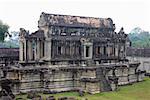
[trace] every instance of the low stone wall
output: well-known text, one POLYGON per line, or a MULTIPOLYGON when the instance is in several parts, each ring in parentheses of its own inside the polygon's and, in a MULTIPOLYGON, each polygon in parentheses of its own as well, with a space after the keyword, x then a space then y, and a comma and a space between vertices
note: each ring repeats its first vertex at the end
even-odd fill
MULTIPOLYGON (((96 77, 94 73, 96 71, 86 70, 78 70, 74 71, 70 70, 55 70, 51 69, 53 70, 48 70, 44 72, 41 73, 39 69, 39 71, 20 71, 22 72, 12 70, 7 72, 7 77, 5 78, 12 79, 19 81, 17 82, 19 83, 15 83, 13 87, 13 92, 17 92, 15 93, 22 92, 27 92, 32 90, 37 91, 41 91, 48 90, 62 92, 60 91, 65 91, 79 89, 79 88, 86 91, 91 91, 88 86, 90 86, 87 84, 97 84, 95 83, 86 83, 86 84, 80 81, 81 78, 94 78, 96 77)), ((98 88, 96 86, 95 90, 91 90, 94 91, 98 88)), ((94 86, 96 85, 93 85, 92 89, 94 89, 94 86)))
POLYGON ((150 57, 140 57, 132 56, 128 56, 127 59, 128 59, 133 62, 133 61, 136 62, 136 61, 141 63, 138 68, 139 69, 143 71, 145 70, 147 73, 150 73, 150 57))
POLYGON ((16 81, 13 86, 12 89, 14 93, 26 92, 33 91, 53 91, 58 92, 74 90, 80 90, 80 89, 86 92, 93 93, 97 93, 103 91, 117 90, 116 89, 118 84, 119 85, 124 85, 143 80, 144 74, 138 74, 136 70, 137 68, 137 66, 127 67, 129 66, 124 67, 120 66, 121 67, 117 67, 114 69, 108 68, 102 68, 98 67, 102 70, 98 72, 97 68, 90 69, 87 67, 86 67, 82 69, 78 69, 74 68, 75 69, 70 69, 69 67, 64 69, 60 68, 55 69, 53 68, 33 70, 32 69, 20 70, 9 70, 7 73, 7 77, 5 78, 16 80, 16 81), (112 80, 110 81, 109 77, 116 78, 114 77, 118 78, 117 84, 116 82, 112 80))

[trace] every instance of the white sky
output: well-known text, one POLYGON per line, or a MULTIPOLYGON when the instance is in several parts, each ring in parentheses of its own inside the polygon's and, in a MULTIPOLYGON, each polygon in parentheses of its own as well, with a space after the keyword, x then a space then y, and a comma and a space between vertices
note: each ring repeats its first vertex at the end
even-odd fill
POLYGON ((6 23, 10 26, 10 31, 19 31, 19 28, 24 28, 33 32, 37 30, 37 23, 41 12, 51 13, 58 14, 77 15, 80 16, 87 16, 94 17, 107 18, 109 17, 113 19, 113 20, 116 25, 116 31, 117 31, 123 26, 125 30, 126 33, 130 32, 132 29, 138 26, 142 28, 143 30, 150 31, 150 0, 0 0, 0 20, 1 20, 6 23))

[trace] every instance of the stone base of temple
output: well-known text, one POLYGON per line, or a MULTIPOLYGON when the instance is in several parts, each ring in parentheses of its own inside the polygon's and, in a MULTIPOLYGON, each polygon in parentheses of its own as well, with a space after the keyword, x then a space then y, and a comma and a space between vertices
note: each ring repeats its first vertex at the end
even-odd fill
POLYGON ((89 67, 89 66, 82 67, 78 66, 74 67, 69 66, 55 67, 46 67, 40 66, 42 67, 36 67, 26 66, 22 68, 21 67, 16 68, 12 67, 11 69, 7 70, 7 74, 6 78, 8 79, 15 80, 14 82, 13 80, 12 90, 14 94, 22 93, 26 93, 30 91, 35 91, 39 92, 48 91, 56 92, 73 91, 77 91, 82 90, 85 92, 92 93, 90 94, 99 93, 105 91, 113 91, 117 90, 118 86, 119 85, 123 85, 130 84, 135 82, 142 81, 144 77, 144 72, 142 72, 136 71, 137 67, 138 67, 139 63, 129 63, 128 66, 124 66, 127 64, 110 64, 106 66, 98 65, 93 66, 89 67))

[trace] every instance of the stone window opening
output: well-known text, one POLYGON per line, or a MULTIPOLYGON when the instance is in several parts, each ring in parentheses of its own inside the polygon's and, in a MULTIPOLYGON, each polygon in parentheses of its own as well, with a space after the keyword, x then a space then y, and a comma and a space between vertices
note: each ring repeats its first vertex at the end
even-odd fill
POLYGON ((114 46, 113 50, 114 49, 113 51, 115 52, 113 52, 115 57, 116 51, 116 50, 114 46))
POLYGON ((61 48, 62 50, 61 46, 58 46, 58 54, 61 55, 61 48))
POLYGON ((98 46, 96 49, 96 54, 99 54, 97 55, 101 54, 101 48, 98 46))
POLYGON ((89 53, 90 49, 89 51, 90 47, 88 46, 86 46, 86 57, 89 57, 89 53))
POLYGON ((100 54, 100 47, 98 47, 98 54, 100 54))
POLYGON ((106 46, 104 46, 104 50, 103 54, 106 55, 107 54, 106 50, 106 46))

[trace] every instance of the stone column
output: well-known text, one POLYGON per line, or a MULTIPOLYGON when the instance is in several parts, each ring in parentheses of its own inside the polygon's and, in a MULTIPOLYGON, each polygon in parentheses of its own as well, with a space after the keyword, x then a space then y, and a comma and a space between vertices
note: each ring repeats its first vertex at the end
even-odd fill
POLYGON ((34 60, 36 60, 37 52, 36 54, 37 50, 37 41, 36 40, 32 41, 34 42, 34 60))
POLYGON ((44 46, 43 45, 43 41, 41 41, 40 44, 40 56, 41 58, 45 55, 43 55, 43 50, 44 46))
POLYGON ((86 45, 84 45, 84 48, 83 55, 84 53, 83 57, 86 58, 86 45))
POLYGON ((115 48, 115 56, 118 57, 118 45, 116 45, 115 48))
POLYGON ((30 61, 33 60, 33 50, 32 45, 32 41, 28 41, 28 57, 30 61))
POLYGON ((40 41, 37 41, 36 46, 37 51, 36 49, 37 53, 36 51, 36 59, 39 59, 40 57, 40 48, 41 50, 40 45, 40 41))
POLYGON ((91 43, 89 53, 90 54, 90 58, 94 57, 93 56, 93 45, 91 43))
POLYGON ((19 52, 19 60, 22 61, 24 60, 23 57, 24 59, 23 55, 24 57, 23 53, 24 47, 23 49, 24 45, 23 47, 23 43, 24 42, 20 41, 19 52))
POLYGON ((110 55, 110 45, 109 47, 108 45, 107 50, 108 58, 110 55))
POLYGON ((24 59, 26 62, 27 58, 27 40, 24 40, 24 59))
POLYGON ((46 58, 46 60, 50 60, 51 58, 51 38, 47 38, 45 41, 44 46, 44 48, 45 52, 44 50, 45 54, 44 54, 46 58))
POLYGON ((126 57, 126 43, 124 46, 124 57, 126 57))
POLYGON ((100 50, 101 55, 104 55, 104 46, 102 46, 101 45, 100 50))

